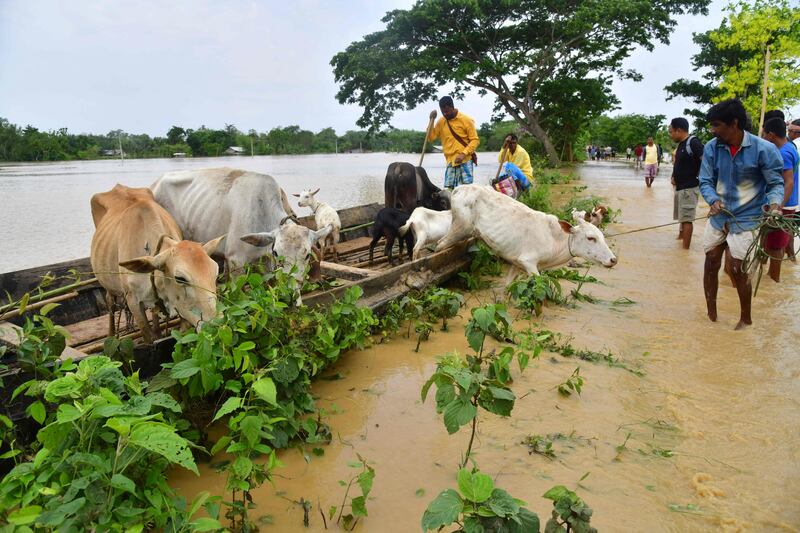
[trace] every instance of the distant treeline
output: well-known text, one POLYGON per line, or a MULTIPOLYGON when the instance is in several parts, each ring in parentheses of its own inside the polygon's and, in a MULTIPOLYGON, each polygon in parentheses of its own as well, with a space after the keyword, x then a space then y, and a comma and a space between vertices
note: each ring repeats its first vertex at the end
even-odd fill
POLYGON ((134 158, 170 157, 177 152, 190 156, 222 156, 231 147, 241 147, 247 156, 252 152, 257 155, 300 154, 364 151, 419 152, 423 143, 424 132, 394 129, 371 136, 365 131, 349 131, 340 136, 330 127, 316 133, 293 126, 275 128, 264 134, 251 130, 245 134, 229 124, 223 129, 212 129, 202 126, 197 129, 185 129, 174 125, 163 137, 127 133, 121 130, 114 130, 104 134, 72 134, 65 128, 53 131, 41 131, 33 126, 19 127, 0 117, 0 161, 46 161, 99 159, 105 157, 119 157, 120 144, 125 157, 134 158))

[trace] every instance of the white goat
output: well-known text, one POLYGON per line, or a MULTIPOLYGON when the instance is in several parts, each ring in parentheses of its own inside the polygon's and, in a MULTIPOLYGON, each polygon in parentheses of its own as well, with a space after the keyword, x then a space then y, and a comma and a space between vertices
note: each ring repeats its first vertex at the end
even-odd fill
POLYGON ((410 229, 415 239, 412 259, 417 261, 423 247, 428 244, 437 242, 446 235, 450 228, 452 221, 452 215, 451 211, 436 211, 422 207, 416 207, 406 223, 399 228, 399 235, 404 236, 410 229))
POLYGON ((327 225, 331 225, 333 229, 324 240, 320 242, 321 252, 321 258, 324 259, 326 245, 330 244, 333 248, 334 259, 338 260, 338 252, 336 247, 339 241, 339 234, 341 227, 341 222, 337 212, 330 206, 316 199, 314 195, 318 193, 320 189, 319 188, 312 192, 310 189, 302 190, 300 194, 294 194, 292 195, 299 198, 298 205, 301 207, 310 207, 314 215, 317 228, 322 228, 327 225))

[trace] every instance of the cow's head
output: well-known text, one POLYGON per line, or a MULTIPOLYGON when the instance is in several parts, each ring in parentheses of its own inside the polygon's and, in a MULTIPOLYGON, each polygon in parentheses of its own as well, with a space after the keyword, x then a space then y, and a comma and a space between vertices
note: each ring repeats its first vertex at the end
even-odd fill
POLYGON ((144 256, 122 262, 120 266, 137 273, 155 273, 154 279, 158 296, 163 302, 170 316, 178 316, 198 328, 202 322, 210 320, 216 316, 216 281, 219 271, 218 265, 210 256, 214 253, 225 236, 214 239, 203 245, 190 241, 177 241, 166 236, 162 238, 160 252, 155 256, 144 256))
POLYGON ((311 258, 313 246, 320 240, 325 238, 333 229, 332 225, 328 225, 319 230, 312 230, 288 220, 276 229, 269 232, 252 233, 242 236, 241 240, 254 246, 265 247, 272 245, 272 253, 282 262, 278 265, 284 272, 291 273, 298 283, 297 304, 301 303, 299 290, 302 285, 307 267, 311 258))
POLYGON ((299 198, 298 203, 300 207, 313 207, 315 200, 314 195, 319 192, 320 188, 315 189, 317 190, 312 191, 309 189, 302 190, 300 194, 294 194, 292 195, 299 198))
POLYGON ((568 240, 568 244, 571 255, 582 258, 599 262, 609 268, 617 264, 617 258, 608 246, 602 233, 597 227, 582 218, 577 218, 575 225, 571 225, 565 221, 559 221, 562 230, 569 235, 568 240))
POLYGON ((451 210, 451 191, 444 189, 432 193, 430 199, 429 205, 424 205, 424 207, 438 211, 451 210))
POLYGON ((573 220, 577 223, 580 218, 598 227, 602 224, 604 218, 608 210, 605 206, 599 205, 594 207, 590 213, 573 209, 572 214, 573 220))

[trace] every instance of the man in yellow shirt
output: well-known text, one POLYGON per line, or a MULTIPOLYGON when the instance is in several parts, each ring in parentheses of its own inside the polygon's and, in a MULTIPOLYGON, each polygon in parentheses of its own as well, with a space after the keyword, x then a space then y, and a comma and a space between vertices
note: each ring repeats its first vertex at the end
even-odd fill
POLYGON ((644 154, 645 172, 646 170, 645 179, 648 188, 652 186, 658 170, 658 164, 659 160, 658 155, 658 148, 654 143, 653 137, 648 137, 647 145, 644 148, 644 154))
POLYGON ((498 155, 498 163, 508 162, 504 166, 505 174, 515 175, 514 168, 518 169, 525 177, 530 185, 533 181, 533 173, 529 155, 525 149, 518 145, 518 136, 512 133, 506 136, 504 143, 504 148, 498 155))
MULTIPOLYGON (((443 116, 438 120, 428 135, 428 141, 432 141, 438 138, 441 139, 443 151, 447 164, 444 185, 447 189, 451 189, 463 184, 471 184, 473 180, 473 164, 478 162, 475 152, 480 143, 473 119, 455 109, 452 97, 446 96, 439 99, 439 105, 443 116)), ((431 120, 435 119, 437 114, 435 110, 430 113, 431 120)))

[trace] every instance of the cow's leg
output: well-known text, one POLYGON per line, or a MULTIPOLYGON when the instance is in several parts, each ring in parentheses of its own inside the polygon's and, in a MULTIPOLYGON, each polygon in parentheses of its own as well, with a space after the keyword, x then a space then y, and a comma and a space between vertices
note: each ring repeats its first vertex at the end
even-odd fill
POLYGON ((114 298, 109 291, 106 290, 105 299, 109 314, 109 336, 115 336, 116 332, 114 312, 114 305, 115 301, 114 298))
POLYGON ((162 338, 162 331, 160 325, 160 314, 157 307, 152 308, 152 329, 154 333, 154 339, 156 340, 162 338))
POLYGON ((337 245, 339 241, 339 230, 335 228, 329 236, 333 252, 334 261, 338 261, 338 254, 337 245))
POLYGON ((394 264, 392 252, 395 238, 394 235, 389 235, 386 239, 387 243, 385 247, 384 253, 388 258, 390 266, 394 264))
POLYGON ((426 241, 426 235, 423 231, 419 231, 413 230, 415 242, 413 249, 412 260, 416 260, 419 259, 423 245, 426 241))
POLYGON ((435 249, 438 251, 446 248, 466 238, 470 235, 470 229, 464 225, 459 224, 454 220, 448 232, 438 243, 435 249))
POLYGON ((403 237, 404 241, 405 239, 408 258, 413 261, 413 257, 412 248, 414 246, 414 242, 412 234, 408 233, 403 237))
POLYGON ((130 310, 134 317, 135 322, 141 331, 143 339, 146 344, 153 344, 153 333, 146 315, 144 303, 138 301, 131 295, 126 295, 126 299, 130 310))
POLYGON ((380 239, 382 235, 379 231, 375 230, 373 238, 369 246, 369 265, 372 265, 373 259, 374 249, 380 239))

